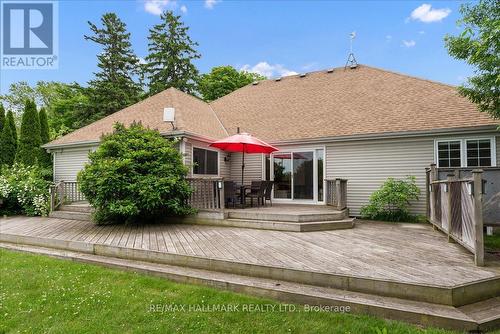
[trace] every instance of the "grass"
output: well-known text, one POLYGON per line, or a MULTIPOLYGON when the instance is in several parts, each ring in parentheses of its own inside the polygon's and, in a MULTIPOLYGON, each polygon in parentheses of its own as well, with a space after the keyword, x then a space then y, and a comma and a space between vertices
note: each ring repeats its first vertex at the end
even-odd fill
POLYGON ((484 238, 485 248, 486 249, 489 251, 500 251, 500 234, 491 235, 491 236, 485 234, 484 238))
POLYGON ((20 332, 37 333, 140 333, 148 332, 215 333, 348 333, 358 334, 383 332, 412 334, 417 333, 453 333, 436 329, 422 329, 402 322, 388 321, 371 317, 329 312, 305 312, 303 308, 298 306, 295 312, 243 312, 244 305, 259 307, 263 310, 285 305, 272 301, 199 286, 174 283, 161 278, 25 253, 19 253, 0 249, 0 333, 20 332), (241 308, 239 312, 207 312, 181 311, 180 306, 201 305, 230 305, 241 308), (151 305, 177 306, 177 312, 151 312, 151 305))

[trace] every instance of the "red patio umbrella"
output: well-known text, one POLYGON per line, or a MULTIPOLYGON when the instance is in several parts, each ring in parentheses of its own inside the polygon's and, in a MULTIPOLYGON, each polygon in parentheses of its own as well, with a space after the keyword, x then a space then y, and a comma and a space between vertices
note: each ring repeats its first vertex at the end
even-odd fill
POLYGON ((271 145, 270 145, 259 139, 254 137, 247 133, 241 133, 216 141, 209 146, 215 147, 228 152, 243 152, 242 161, 242 186, 244 179, 244 161, 245 153, 266 153, 268 154, 279 150, 271 145))

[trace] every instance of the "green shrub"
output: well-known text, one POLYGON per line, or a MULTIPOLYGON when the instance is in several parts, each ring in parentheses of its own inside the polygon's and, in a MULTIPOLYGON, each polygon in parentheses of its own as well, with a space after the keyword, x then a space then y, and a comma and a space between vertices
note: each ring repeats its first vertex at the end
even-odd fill
POLYGON ((379 190, 375 191, 370 197, 370 201, 368 205, 361 208, 361 214, 363 218, 378 220, 393 221, 408 221, 413 222, 419 219, 409 213, 410 201, 417 200, 421 190, 416 186, 416 178, 413 176, 408 176, 406 180, 397 180, 393 178, 388 178, 379 190))
POLYGON ((120 124, 116 124, 113 133, 102 137, 101 144, 96 151, 89 155, 89 162, 77 177, 81 190, 95 210, 94 219, 97 223, 108 222, 116 222, 121 223, 153 220, 169 215, 184 215, 194 212, 186 203, 192 189, 185 179, 188 169, 183 164, 181 155, 175 147, 173 142, 162 137, 158 131, 143 128, 141 124, 132 124, 129 129, 120 124))
POLYGON ((50 182, 45 180, 41 169, 35 166, 25 166, 16 163, 11 167, 4 166, 0 172, 0 198, 3 202, 0 208, 0 214, 25 214, 29 216, 41 215, 46 216, 49 211, 49 190, 50 182))

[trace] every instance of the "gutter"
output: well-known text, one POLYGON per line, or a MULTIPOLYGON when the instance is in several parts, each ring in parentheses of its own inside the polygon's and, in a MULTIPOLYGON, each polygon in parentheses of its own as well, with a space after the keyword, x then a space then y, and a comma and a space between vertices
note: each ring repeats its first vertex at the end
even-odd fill
MULTIPOLYGON (((80 148, 92 146, 97 146, 100 144, 100 140, 86 140, 88 141, 70 142, 71 143, 52 144, 48 143, 40 146, 45 149, 50 153, 50 151, 59 149, 70 148, 80 148)), ((198 134, 182 130, 173 130, 175 131, 163 132, 159 133, 163 136, 167 138, 181 137, 185 137, 199 141, 210 143, 214 142, 215 139, 199 135, 198 134)))
POLYGON ((399 138, 418 137, 423 137, 435 135, 448 135, 453 134, 462 135, 466 133, 473 133, 496 132, 500 133, 496 125, 488 125, 486 126, 455 128, 415 131, 393 132, 367 134, 325 137, 298 139, 286 140, 270 141, 269 143, 273 145, 311 144, 346 141, 355 141, 373 139, 399 138))

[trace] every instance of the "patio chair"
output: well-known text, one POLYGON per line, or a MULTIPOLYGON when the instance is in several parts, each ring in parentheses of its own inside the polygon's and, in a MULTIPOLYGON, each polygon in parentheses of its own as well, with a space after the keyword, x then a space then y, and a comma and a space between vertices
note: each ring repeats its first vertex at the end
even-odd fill
POLYGON ((269 201, 272 207, 272 190, 274 183, 274 181, 266 181, 266 186, 263 200, 264 207, 267 201, 269 201))
POLYGON ((224 181, 224 197, 226 207, 228 207, 231 202, 233 207, 234 208, 236 204, 239 200, 239 196, 237 193, 236 189, 236 185, 234 181, 224 181))
POLYGON ((245 201, 247 197, 251 199, 251 205, 253 208, 253 199, 256 198, 257 200, 257 205, 260 205, 261 199, 263 204, 264 202, 264 194, 266 187, 266 181, 251 181, 251 185, 250 192, 246 194, 245 195, 245 201))

